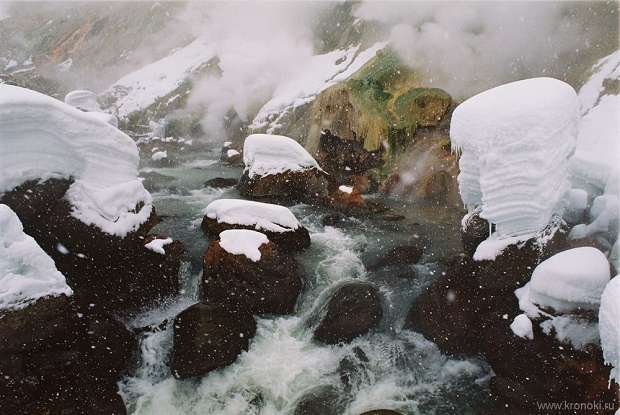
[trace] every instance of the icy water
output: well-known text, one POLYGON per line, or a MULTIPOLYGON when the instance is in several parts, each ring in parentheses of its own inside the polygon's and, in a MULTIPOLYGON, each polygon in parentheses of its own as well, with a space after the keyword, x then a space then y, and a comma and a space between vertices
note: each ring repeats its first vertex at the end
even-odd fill
POLYGON ((235 188, 215 189, 204 187, 204 181, 216 177, 240 177, 241 169, 222 166, 217 160, 219 153, 215 150, 191 153, 177 168, 142 168, 154 197, 157 213, 165 219, 155 230, 184 241, 190 261, 182 272, 183 291, 181 295, 152 310, 146 311, 129 322, 133 327, 155 326, 141 336, 141 363, 135 373, 121 382, 121 390, 130 414, 216 414, 221 415, 258 414, 262 415, 293 414, 300 399, 312 391, 333 390, 338 398, 336 414, 357 415, 371 409, 393 409, 405 414, 477 414, 488 405, 487 395, 488 369, 481 361, 448 358, 421 335, 401 328, 407 311, 415 298, 443 269, 442 258, 457 248, 454 229, 445 229, 433 222, 442 214, 434 208, 393 200, 387 202, 407 218, 401 222, 388 222, 381 219, 366 220, 348 219, 341 227, 321 226, 325 210, 304 205, 291 206, 292 210, 311 233, 312 246, 298 257, 304 276, 305 288, 293 316, 257 318, 258 331, 247 352, 243 353, 234 364, 199 379, 175 380, 166 364, 172 349, 171 319, 188 306, 198 301, 201 276, 201 258, 208 244, 200 229, 202 211, 209 202, 221 198, 240 198, 235 188), (313 313, 341 283, 353 279, 368 280, 379 286, 384 296, 384 317, 379 329, 373 334, 358 338, 349 345, 325 346, 312 342, 313 313), (420 238, 428 245, 423 260, 417 265, 386 268, 370 273, 365 266, 387 248, 420 238), (339 367, 344 359, 349 364, 350 381, 347 386, 342 383, 339 367))

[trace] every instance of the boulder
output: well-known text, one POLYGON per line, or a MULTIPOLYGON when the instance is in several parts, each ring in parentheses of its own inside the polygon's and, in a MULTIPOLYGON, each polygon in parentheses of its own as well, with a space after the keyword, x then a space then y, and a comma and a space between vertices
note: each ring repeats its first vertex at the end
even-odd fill
POLYGON ((375 259, 366 265, 366 268, 371 271, 387 266, 415 264, 420 260, 424 252, 424 247, 420 244, 415 244, 413 245, 408 245, 392 247, 375 259))
POLYGON ((257 262, 242 254, 236 255, 226 251, 220 244, 219 239, 210 243, 203 259, 203 275, 204 279, 203 294, 206 302, 223 304, 232 309, 238 309, 245 310, 253 314, 287 314, 292 313, 302 288, 302 281, 298 274, 296 261, 292 257, 286 254, 284 249, 271 242, 259 246, 260 258, 257 262))
POLYGON ((328 182, 327 175, 323 172, 315 168, 311 168, 303 171, 287 171, 280 173, 263 176, 250 177, 245 170, 239 182, 239 191, 242 196, 252 199, 262 199, 278 201, 289 203, 302 202, 312 204, 322 204, 323 200, 328 194, 328 182))
POLYGON ((173 348, 171 363, 172 372, 175 377, 180 379, 204 375, 213 370, 225 367, 234 362, 242 352, 248 350, 249 344, 256 332, 256 322, 250 314, 241 310, 232 310, 221 304, 205 304, 199 303, 191 306, 182 312, 175 318, 173 348))
POLYGON ((68 413, 125 414, 125 407, 118 393, 117 383, 130 367, 137 349, 137 342, 132 332, 123 324, 108 314, 92 314, 87 310, 80 309, 71 296, 42 297, 23 309, 2 310, 0 321, 0 334, 3 340, 0 350, 0 400, 5 413, 68 413))
POLYGON ((330 130, 323 130, 320 136, 316 159, 320 166, 324 170, 338 182, 342 183, 353 184, 349 181, 355 176, 360 176, 372 169, 381 167, 384 163, 383 157, 384 151, 383 147, 376 151, 367 151, 363 146, 362 142, 352 139, 343 139, 331 133, 330 130))
POLYGON ((182 243, 176 241, 166 247, 166 255, 161 255, 144 247, 148 231, 159 221, 153 210, 149 220, 138 229, 123 238, 108 234, 96 227, 84 223, 72 216, 72 208, 64 196, 72 181, 63 179, 51 179, 44 182, 30 181, 4 194, 0 201, 10 207, 19 217, 27 234, 33 237, 42 249, 51 257, 73 291, 77 302, 87 307, 93 303, 96 308, 121 313, 137 310, 176 293, 179 287, 178 274, 183 252, 182 243))
POLYGON ((236 186, 238 184, 238 180, 234 178, 227 178, 217 177, 206 181, 204 184, 206 187, 219 188, 223 188, 236 186))
POLYGON ((339 391, 336 387, 329 385, 325 385, 315 387, 301 397, 297 404, 293 415, 339 415, 343 413, 344 409, 344 402, 339 391))
POLYGON ((232 199, 219 199, 209 204, 205 210, 205 215, 202 222, 201 227, 205 234, 210 238, 218 238, 221 232, 232 229, 244 229, 255 230, 266 235, 268 239, 286 250, 292 250, 296 251, 304 249, 310 246, 310 236, 308 230, 302 226, 290 210, 282 206, 252 201, 232 199))
POLYGON ((491 228, 488 221, 480 217, 479 211, 475 211, 468 214, 462 219, 461 240, 465 254, 472 258, 479 244, 489 237, 491 228))
POLYGON ((383 314, 381 297, 377 288, 366 282, 351 282, 343 285, 334 293, 320 311, 321 320, 314 332, 314 339, 324 344, 336 344, 342 342, 348 343, 356 337, 363 335, 378 326, 383 314))

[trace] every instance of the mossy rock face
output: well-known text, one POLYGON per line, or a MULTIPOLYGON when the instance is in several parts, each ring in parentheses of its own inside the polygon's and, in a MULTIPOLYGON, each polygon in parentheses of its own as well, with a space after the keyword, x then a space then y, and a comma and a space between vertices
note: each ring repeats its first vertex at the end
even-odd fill
POLYGON ((422 127, 433 127, 437 126, 450 107, 452 101, 450 96, 443 90, 436 88, 414 88, 401 95, 394 101, 394 108, 400 119, 401 123, 409 119, 417 121, 417 126, 422 127))
POLYGON ((371 151, 379 149, 384 141, 389 145, 388 157, 392 158, 400 154, 412 141, 417 129, 421 127, 436 127, 448 112, 452 101, 446 92, 437 88, 424 88, 414 72, 404 65, 396 53, 389 48, 381 51, 348 80, 323 91, 313 103, 310 112, 310 124, 306 146, 311 151, 316 150, 321 129, 329 128, 335 135, 363 143, 364 148, 371 151))

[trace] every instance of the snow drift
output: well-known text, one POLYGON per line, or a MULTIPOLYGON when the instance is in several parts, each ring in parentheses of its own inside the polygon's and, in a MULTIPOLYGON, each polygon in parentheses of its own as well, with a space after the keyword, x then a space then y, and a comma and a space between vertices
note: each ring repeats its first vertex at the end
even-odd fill
POLYGON ((8 206, 0 204, 0 309, 17 309, 25 307, 41 297, 63 295, 72 295, 72 290, 66 283, 65 278, 57 269, 53 261, 40 247, 33 238, 23 232, 23 227, 18 217, 8 206))
POLYGON ((610 376, 610 380, 615 379, 617 383, 620 378, 620 373, 617 372, 620 370, 620 278, 617 276, 609 282, 604 291, 601 298, 601 305, 599 311, 599 327, 600 337, 605 363, 613 366, 610 376))
POLYGON ((215 219, 220 223, 222 222, 235 225, 253 226, 258 230, 281 233, 293 231, 299 228, 300 224, 297 219, 289 209, 283 206, 252 201, 232 199, 219 199, 209 204, 203 212, 209 219, 215 219))
POLYGON ((481 207, 481 216, 496 226, 497 237, 506 237, 529 234, 542 230, 549 222, 553 215, 562 211, 562 198, 568 189, 568 160, 575 148, 579 116, 579 106, 576 93, 571 86, 559 80, 548 78, 535 78, 510 83, 486 91, 467 100, 457 107, 452 117, 450 134, 453 149, 463 153, 460 160, 459 187, 462 199, 469 209, 481 207))
POLYGON ((294 140, 286 136, 265 134, 252 134, 245 139, 243 152, 245 168, 250 179, 256 176, 264 176, 281 173, 288 171, 303 171, 309 169, 316 169, 321 170, 315 159, 298 143, 294 140))
POLYGON ((148 219, 152 211, 151 196, 143 187, 141 180, 137 177, 138 153, 135 143, 126 135, 106 122, 45 95, 23 88, 0 84, 0 192, 8 191, 28 180, 55 178, 72 178, 74 181, 65 196, 73 207, 72 215, 88 225, 93 225, 110 234, 122 236, 135 230, 148 219))

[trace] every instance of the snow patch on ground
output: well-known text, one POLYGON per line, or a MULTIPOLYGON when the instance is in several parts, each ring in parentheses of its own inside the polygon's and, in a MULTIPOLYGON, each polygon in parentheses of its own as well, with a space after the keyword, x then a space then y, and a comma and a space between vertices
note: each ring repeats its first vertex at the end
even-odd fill
POLYGON ((155 239, 148 243, 144 245, 145 247, 146 248, 154 252, 164 255, 166 254, 164 247, 165 246, 172 243, 173 242, 172 238, 168 238, 164 239, 155 239))
POLYGON ((220 233, 220 238, 219 245, 228 252, 234 255, 244 255, 253 262, 258 262, 261 258, 261 254, 259 248, 264 244, 270 242, 265 234, 251 230, 227 230, 220 233))
POLYGON ((0 141, 3 149, 0 153, 0 192, 10 190, 28 180, 55 178, 73 178, 74 182, 65 195, 73 207, 72 215, 87 224, 96 226, 110 234, 122 236, 137 229, 151 214, 152 200, 138 176, 137 168, 139 160, 137 147, 131 138, 112 126, 81 111, 52 98, 31 90, 3 84, 0 88, 0 141))
POLYGON ((339 190, 342 192, 349 194, 351 194, 353 190, 353 187, 342 185, 340 187, 339 185, 339 190))
POLYGON ((453 114, 450 133, 453 149, 462 153, 460 164, 459 186, 462 199, 469 209, 481 207, 481 217, 496 225, 497 233, 500 238, 522 235, 542 230, 555 214, 562 212, 561 200, 568 189, 567 171, 568 160, 575 148, 579 115, 579 106, 576 93, 570 85, 552 78, 535 78, 510 83, 486 91, 467 100, 457 107, 453 114))
POLYGON ((53 261, 40 247, 33 238, 23 232, 23 227, 18 217, 8 206, 0 204, 0 309, 18 309, 23 308, 40 298, 45 296, 72 295, 72 290, 66 283, 65 277, 58 271, 53 261))
POLYGON ((528 339, 533 340, 534 336, 532 323, 526 314, 521 314, 516 316, 510 326, 511 329, 514 334, 519 337, 528 339))
POLYGON ((288 208, 278 205, 259 202, 236 199, 219 199, 209 204, 203 212, 209 219, 215 219, 220 223, 225 223, 235 225, 251 226, 260 231, 260 230, 279 233, 293 231, 300 227, 300 223, 294 215, 288 208))
POLYGON ((257 176, 263 176, 281 173, 288 171, 301 171, 312 168, 322 170, 314 158, 298 143, 294 140, 286 136, 265 134, 252 134, 245 139, 243 151, 245 168, 250 178, 257 176))

